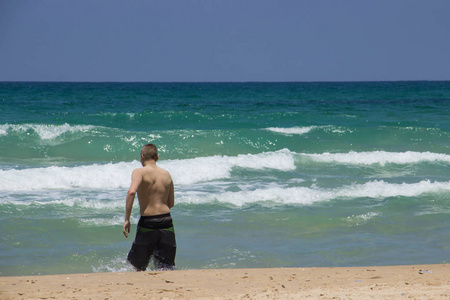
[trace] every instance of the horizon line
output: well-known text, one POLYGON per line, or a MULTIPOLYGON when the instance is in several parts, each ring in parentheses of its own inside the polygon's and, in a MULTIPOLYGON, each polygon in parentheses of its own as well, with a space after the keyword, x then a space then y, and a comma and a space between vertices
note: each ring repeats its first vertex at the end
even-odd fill
POLYGON ((42 80, 0 80, 0 83, 161 83, 165 83, 169 84, 180 83, 192 84, 201 83, 217 84, 222 83, 239 83, 237 84, 246 83, 373 83, 408 82, 449 82, 450 79, 446 80, 432 80, 425 79, 421 80, 340 80, 332 81, 334 80, 326 81, 70 81, 62 80, 64 81, 42 80))

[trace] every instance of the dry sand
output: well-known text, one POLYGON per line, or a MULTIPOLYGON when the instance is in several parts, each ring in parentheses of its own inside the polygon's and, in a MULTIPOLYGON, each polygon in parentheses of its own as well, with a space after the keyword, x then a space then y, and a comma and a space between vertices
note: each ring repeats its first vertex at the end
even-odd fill
POLYGON ((156 272, 97 273, 39 276, 0 277, 0 299, 450 299, 450 264, 428 265, 369 267, 328 268, 285 268, 263 269, 221 269, 168 271, 156 272))

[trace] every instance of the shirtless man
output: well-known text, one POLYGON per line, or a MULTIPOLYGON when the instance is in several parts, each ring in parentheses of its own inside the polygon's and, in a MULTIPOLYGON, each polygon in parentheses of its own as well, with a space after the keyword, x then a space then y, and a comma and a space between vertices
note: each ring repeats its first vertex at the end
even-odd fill
POLYGON ((173 268, 175 264, 176 245, 174 229, 170 212, 170 208, 174 207, 174 188, 172 179, 169 172, 157 166, 155 162, 159 159, 156 146, 152 144, 146 144, 141 151, 141 162, 143 167, 135 169, 132 173, 132 181, 126 199, 126 206, 125 221, 123 227, 123 233, 127 238, 130 231, 130 217, 136 193, 138 194, 138 198, 141 216, 138 225, 135 240, 128 254, 127 260, 139 271, 144 271, 147 267, 152 256, 156 270, 173 268))

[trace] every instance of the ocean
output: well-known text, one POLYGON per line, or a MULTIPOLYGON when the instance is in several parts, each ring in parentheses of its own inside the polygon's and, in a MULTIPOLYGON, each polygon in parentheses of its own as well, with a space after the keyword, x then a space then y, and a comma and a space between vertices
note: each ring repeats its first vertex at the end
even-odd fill
POLYGON ((143 144, 154 143, 159 147, 159 165, 171 172, 175 185, 175 205, 172 210, 177 240, 176 269, 256 268, 279 267, 328 267, 449 263, 450 252, 450 82, 423 82, 250 83, 82 83, 0 82, 0 276, 133 271, 125 260, 132 243, 139 214, 137 200, 133 208, 131 236, 127 239, 122 234, 126 195, 134 168, 140 167, 139 154, 143 144))

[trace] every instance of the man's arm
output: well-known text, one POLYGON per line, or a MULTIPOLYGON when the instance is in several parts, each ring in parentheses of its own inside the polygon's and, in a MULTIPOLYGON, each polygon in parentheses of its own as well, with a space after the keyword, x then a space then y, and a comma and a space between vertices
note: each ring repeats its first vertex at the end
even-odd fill
POLYGON ((142 180, 142 176, 139 171, 139 169, 137 169, 132 172, 132 179, 130 187, 127 193, 126 200, 125 221, 123 227, 123 233, 127 238, 131 227, 130 220, 133 205, 136 193, 139 186, 142 180))

